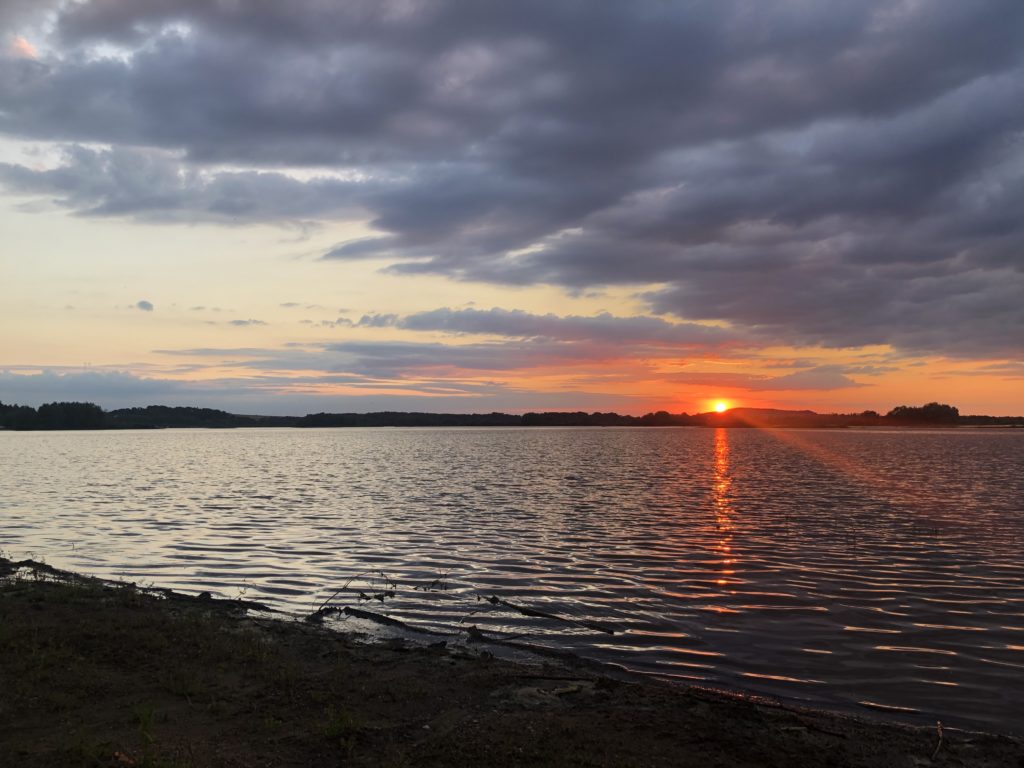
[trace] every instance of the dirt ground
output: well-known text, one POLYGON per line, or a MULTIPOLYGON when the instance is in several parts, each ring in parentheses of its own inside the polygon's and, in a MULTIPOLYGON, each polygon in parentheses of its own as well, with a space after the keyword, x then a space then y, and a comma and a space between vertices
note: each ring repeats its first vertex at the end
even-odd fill
POLYGON ((520 664, 495 659, 484 643, 467 648, 413 647, 400 642, 369 646, 309 623, 252 617, 233 602, 159 594, 22 567, 0 558, 0 766, 198 767, 215 766, 743 766, 865 766, 911 768, 926 766, 1024 766, 1024 742, 1006 737, 912 728, 788 708, 755 700, 654 683, 624 683, 566 663, 520 664))

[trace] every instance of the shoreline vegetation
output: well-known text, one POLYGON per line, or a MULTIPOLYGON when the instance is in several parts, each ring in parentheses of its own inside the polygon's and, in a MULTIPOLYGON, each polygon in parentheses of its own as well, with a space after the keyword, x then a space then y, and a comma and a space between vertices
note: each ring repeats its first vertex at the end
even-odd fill
POLYGON ((934 727, 913 727, 782 705, 763 699, 649 681, 637 683, 609 677, 572 661, 509 661, 496 658, 487 643, 471 637, 464 643, 417 645, 398 639, 373 643, 308 622, 269 617, 254 603, 197 596, 80 576, 32 561, 13 562, 0 556, 0 759, 0 766, 82 766, 104 768, 201 768, 205 766, 527 766, 765 766, 810 767, 971 766, 975 768, 1024 765, 1024 742, 1013 737, 934 727))
POLYGON ((874 411, 845 414, 822 414, 807 410, 736 408, 719 413, 673 414, 666 411, 652 412, 639 417, 608 412, 531 412, 523 414, 488 413, 458 414, 412 412, 328 413, 308 414, 302 417, 284 416, 241 415, 215 409, 190 407, 152 406, 106 411, 96 404, 84 402, 53 402, 36 408, 0 403, 0 429, 20 431, 55 430, 284 427, 301 428, 409 427, 628 426, 667 426, 777 428, 924 427, 1024 427, 1024 417, 971 415, 962 416, 956 407, 935 402, 918 407, 898 406, 884 415, 874 411))

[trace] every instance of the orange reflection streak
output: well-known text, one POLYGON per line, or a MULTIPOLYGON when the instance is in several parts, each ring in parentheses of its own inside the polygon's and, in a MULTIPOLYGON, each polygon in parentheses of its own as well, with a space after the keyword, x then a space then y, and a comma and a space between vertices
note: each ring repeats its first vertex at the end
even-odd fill
POLYGON ((731 503, 731 491, 732 481, 729 471, 729 454, 728 429, 719 428, 715 430, 714 445, 714 479, 712 490, 718 541, 715 548, 722 558, 718 568, 720 575, 715 581, 720 587, 735 581, 736 561, 732 547, 732 541, 735 531, 735 519, 736 513, 731 503))
POLYGON ((917 499, 910 494, 896 487, 877 471, 850 457, 842 455, 810 440, 799 434, 799 429, 787 429, 778 427, 772 424, 760 422, 756 417, 745 415, 744 420, 750 426, 763 430, 776 439, 800 451, 847 478, 858 482, 865 491, 875 498, 883 501, 906 504, 916 506, 917 499))

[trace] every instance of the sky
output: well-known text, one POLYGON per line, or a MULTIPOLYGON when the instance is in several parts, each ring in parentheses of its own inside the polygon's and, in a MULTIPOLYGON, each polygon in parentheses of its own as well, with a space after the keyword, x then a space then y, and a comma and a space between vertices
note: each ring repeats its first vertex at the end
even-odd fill
POLYGON ((264 414, 390 410, 469 412, 548 410, 702 412, 721 399, 732 405, 851 412, 941 400, 971 414, 1024 415, 1024 3, 1016 0, 632 0, 623 3, 567 0, 0 0, 0 401, 36 405, 55 400, 90 400, 108 408, 153 404, 197 405, 264 414))

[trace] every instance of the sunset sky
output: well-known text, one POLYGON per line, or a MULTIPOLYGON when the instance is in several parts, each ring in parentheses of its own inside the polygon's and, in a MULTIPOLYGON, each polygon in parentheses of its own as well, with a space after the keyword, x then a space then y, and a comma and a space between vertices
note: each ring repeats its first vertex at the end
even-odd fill
POLYGON ((1024 3, 1019 0, 633 0, 629 2, 500 0, 1 0, 0 13, 0 401, 34 405, 60 399, 92 400, 108 408, 146 404, 203 405, 243 413, 398 410, 469 412, 542 410, 707 411, 720 399, 733 405, 856 411, 941 400, 970 413, 1024 415, 1024 3))

